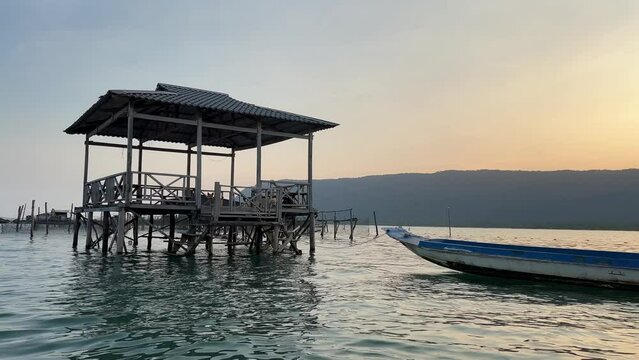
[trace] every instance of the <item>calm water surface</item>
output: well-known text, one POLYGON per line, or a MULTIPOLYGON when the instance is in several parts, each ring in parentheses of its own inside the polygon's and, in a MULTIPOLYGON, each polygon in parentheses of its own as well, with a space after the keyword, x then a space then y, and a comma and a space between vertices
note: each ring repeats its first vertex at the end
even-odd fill
MULTIPOLYGON (((162 243, 158 243, 152 253, 141 252, 122 257, 72 251, 66 229, 54 230, 46 237, 41 231, 30 241, 27 233, 15 233, 6 228, 0 235, 0 357, 24 359, 45 358, 161 358, 278 359, 391 358, 404 359, 442 358, 635 359, 639 357, 639 293, 575 286, 495 279, 459 273, 429 264, 387 237, 371 238, 368 228, 361 228, 352 246, 346 238, 319 240, 315 259, 306 255, 253 256, 242 250, 229 259, 221 247, 211 259, 201 252, 194 258, 172 258, 161 253, 162 243)), ((484 229, 453 229, 455 238, 489 241, 631 251, 639 251, 639 232, 484 229)), ((417 234, 446 237, 447 228, 411 228, 417 234)))

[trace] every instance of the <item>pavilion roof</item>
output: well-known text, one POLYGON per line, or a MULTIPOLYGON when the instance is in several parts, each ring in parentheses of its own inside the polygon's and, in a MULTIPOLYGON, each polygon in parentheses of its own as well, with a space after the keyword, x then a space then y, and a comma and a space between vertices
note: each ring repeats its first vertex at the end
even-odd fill
MULTIPOLYGON (((189 120, 194 120, 196 113, 201 113, 203 124, 211 123, 226 126, 226 128, 203 127, 202 145, 226 147, 238 150, 247 149, 256 147, 257 142, 255 133, 232 130, 236 128, 255 128, 258 120, 262 122, 262 146, 286 140, 287 137, 275 135, 277 133, 285 133, 297 135, 303 135, 337 126, 338 124, 315 118, 255 105, 237 100, 224 93, 167 84, 158 83, 155 90, 109 90, 75 122, 64 131, 69 134, 89 134, 120 137, 127 138, 127 120, 126 111, 129 101, 133 101, 135 113, 189 120), (101 125, 110 120, 114 115, 117 119, 100 129, 101 125)), ((133 137, 145 141, 162 141, 180 143, 191 145, 195 143, 196 127, 183 123, 164 122, 135 117, 134 121, 133 137)))

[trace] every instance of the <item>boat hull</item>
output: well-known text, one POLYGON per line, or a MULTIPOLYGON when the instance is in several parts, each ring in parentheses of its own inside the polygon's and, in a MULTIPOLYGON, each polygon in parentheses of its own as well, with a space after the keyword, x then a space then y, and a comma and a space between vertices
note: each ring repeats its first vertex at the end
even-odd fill
POLYGON ((639 290, 639 255, 634 254, 570 249, 559 249, 470 242, 441 239, 425 239, 401 230, 387 233, 423 259, 444 267, 463 272, 491 276, 532 280, 539 280, 639 290))

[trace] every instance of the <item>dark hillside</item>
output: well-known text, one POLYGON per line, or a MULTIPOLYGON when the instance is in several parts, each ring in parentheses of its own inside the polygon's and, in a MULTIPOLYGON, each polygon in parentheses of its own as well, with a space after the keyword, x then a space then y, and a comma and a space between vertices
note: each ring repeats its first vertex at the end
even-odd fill
POLYGON ((450 207, 454 226, 497 227, 639 229, 639 169, 614 171, 497 171, 491 170, 469 171, 447 171, 430 174, 400 174, 324 180, 317 180, 314 185, 315 204, 318 209, 332 209, 353 207, 360 218, 367 218, 373 209, 377 211, 379 222, 385 224, 443 226, 447 224, 445 208, 450 207))

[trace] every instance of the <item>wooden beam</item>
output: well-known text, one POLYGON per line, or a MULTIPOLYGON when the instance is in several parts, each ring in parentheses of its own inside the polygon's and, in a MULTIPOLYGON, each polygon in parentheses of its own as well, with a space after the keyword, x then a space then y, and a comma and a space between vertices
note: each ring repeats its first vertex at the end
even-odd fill
POLYGON ((83 193, 83 206, 85 206, 88 202, 88 194, 86 190, 86 187, 88 179, 89 154, 89 147, 90 143, 89 139, 89 135, 86 136, 85 145, 85 150, 83 180, 83 185, 82 189, 83 193))
POLYGON ((258 189, 261 189, 261 158, 262 136, 262 125, 260 120, 258 120, 257 123, 256 147, 256 185, 258 189))
POLYGON ((313 174, 313 135, 312 133, 308 135, 308 192, 307 196, 309 211, 309 252, 312 256, 315 252, 315 222, 313 204, 312 188, 313 174))
MULTIPOLYGON (((196 121, 178 118, 162 116, 146 114, 135 112, 135 118, 156 121, 173 123, 185 125, 198 126, 196 121)), ((258 129, 254 128, 242 127, 238 126, 203 122, 202 127, 239 132, 251 133, 256 134, 258 129)), ((262 134, 265 135, 282 137, 293 138, 307 139, 308 136, 303 134, 297 134, 268 130, 262 130, 262 134)))
POLYGON ((120 208, 118 214, 118 219, 116 237, 116 250, 117 254, 123 254, 124 244, 125 230, 126 212, 124 208, 120 208))
POLYGON ((94 130, 87 134, 87 138, 88 137, 100 134, 98 133, 114 123, 121 116, 126 112, 128 111, 128 106, 125 106, 114 114, 108 119, 94 129, 94 130))
POLYGON ((191 166, 191 162, 192 158, 191 153, 192 155, 191 147, 189 146, 187 146, 187 151, 186 149, 187 157, 186 173, 187 177, 186 180, 187 184, 187 188, 190 189, 190 184, 191 166))
POLYGON ((89 211, 87 215, 86 229, 85 248, 87 250, 91 249, 91 244, 93 243, 92 239, 93 227, 93 212, 89 211))
POLYGON ((162 116, 146 114, 137 112, 135 112, 134 115, 135 118, 148 120, 173 123, 185 125, 197 126, 197 122, 193 120, 190 120, 178 118, 162 116))
POLYGON ((106 211, 107 212, 103 212, 102 216, 103 220, 102 247, 102 253, 103 255, 107 255, 108 247, 108 241, 110 233, 110 212, 106 211))
MULTIPOLYGON (((143 166, 142 168, 143 154, 143 144, 142 140, 138 139, 139 144, 138 149, 138 162, 137 167, 138 175, 137 179, 138 185, 140 185, 141 185, 142 181, 142 172, 143 166)), ((142 188, 140 186, 138 188, 137 198, 140 198, 142 194, 141 192, 142 188)))
POLYGON ((127 136, 127 150, 126 173, 126 195, 125 200, 128 205, 131 201, 132 181, 133 183, 132 170, 132 162, 133 140, 133 123, 134 117, 133 104, 131 100, 129 100, 128 111, 127 136))
POLYGON ((230 186, 233 187, 234 187, 235 183, 235 149, 232 149, 231 163, 230 176, 230 186))
POLYGON ((154 216, 155 215, 151 214, 149 216, 149 221, 150 225, 148 226, 147 243, 147 251, 151 251, 153 234, 153 228, 154 216))
POLYGON ((196 192, 195 196, 196 202, 196 208, 199 209, 201 208, 201 200, 202 178, 202 117, 202 113, 198 111, 196 115, 197 128, 196 132, 197 152, 197 162, 196 167, 197 171, 196 180, 196 192))
MULTIPOLYGON (((138 145, 131 147, 136 150, 153 151, 162 152, 177 153, 186 154, 189 152, 186 150, 177 149, 161 148, 157 147, 143 146, 138 145)), ((102 142, 90 141, 86 141, 85 144, 87 145, 107 147, 118 148, 127 148, 127 145, 121 144, 117 144, 102 142)), ((229 153, 225 153, 211 152, 203 151, 202 154, 208 156, 230 157, 233 155, 229 153)))

